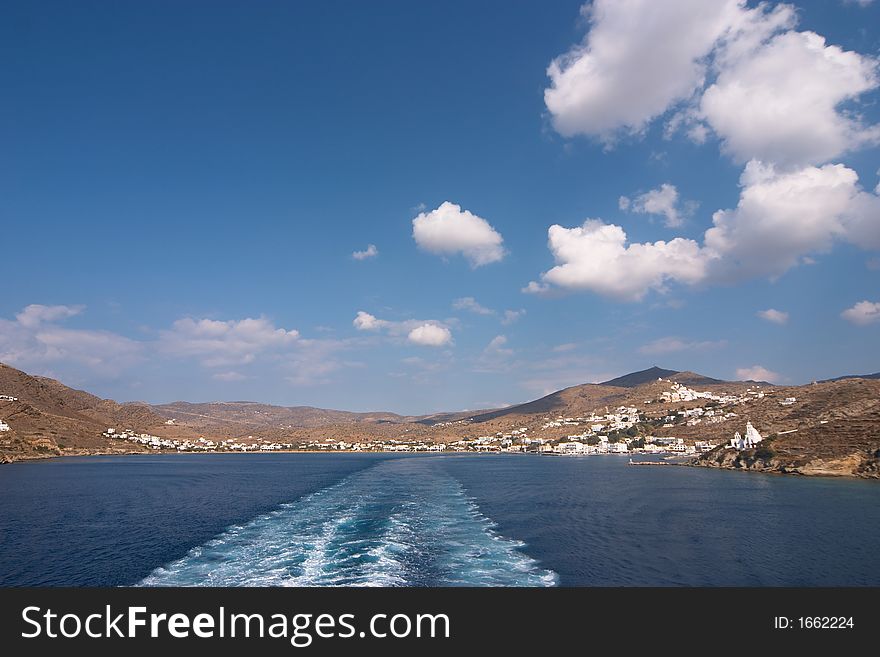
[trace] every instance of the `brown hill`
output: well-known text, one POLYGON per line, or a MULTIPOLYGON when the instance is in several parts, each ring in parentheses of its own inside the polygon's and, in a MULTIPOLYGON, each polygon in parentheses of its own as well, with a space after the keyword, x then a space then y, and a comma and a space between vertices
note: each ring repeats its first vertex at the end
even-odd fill
POLYGON ((802 386, 773 388, 763 399, 756 399, 736 409, 739 416, 735 422, 677 429, 675 435, 686 438, 712 439, 723 445, 730 439, 733 430, 743 431, 746 421, 750 421, 765 438, 757 450, 736 451, 722 447, 703 457, 698 464, 717 467, 810 474, 880 476, 880 381, 860 378, 846 379, 802 386), (783 406, 778 402, 788 397, 795 397, 796 403, 783 406))
POLYGON ((233 437, 253 434, 271 437, 287 435, 290 430, 352 425, 362 423, 394 423, 406 421, 402 416, 387 412, 359 413, 302 406, 290 407, 278 406, 246 401, 229 402, 192 403, 179 401, 173 403, 153 406, 154 411, 166 419, 173 419, 176 425, 188 427, 199 433, 227 435, 233 437))
POLYGON ((30 375, 0 363, 0 395, 15 397, 16 401, 0 400, 0 418, 10 426, 11 430, 0 433, 0 457, 16 454, 29 456, 72 454, 88 451, 115 449, 119 447, 100 435, 109 427, 122 427, 144 431, 162 425, 164 420, 148 406, 139 404, 119 404, 64 385, 52 379, 30 375))

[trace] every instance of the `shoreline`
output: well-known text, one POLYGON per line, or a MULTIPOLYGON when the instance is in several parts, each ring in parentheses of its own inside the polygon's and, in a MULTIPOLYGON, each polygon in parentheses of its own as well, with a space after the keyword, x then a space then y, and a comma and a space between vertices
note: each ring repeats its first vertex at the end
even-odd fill
MULTIPOLYGON (((442 455, 447 456, 468 456, 491 455, 522 456, 572 456, 570 455, 546 454, 527 452, 435 452, 402 452, 371 450, 352 451, 342 450, 279 450, 270 452, 252 451, 199 452, 155 451, 102 451, 68 454, 28 455, 12 457, 4 454, 0 459, 0 466, 21 462, 33 462, 67 458, 108 456, 112 457, 137 456, 146 456, 199 455, 203 456, 228 455, 243 456, 285 454, 322 454, 343 456, 365 454, 403 455, 425 457, 442 455)), ((673 457, 658 462, 648 461, 635 462, 631 465, 652 464, 662 464, 681 467, 700 468, 756 474, 844 480, 880 481, 880 476, 845 473, 838 474, 827 472, 801 472, 796 470, 741 468, 699 462, 699 458, 673 457)), ((583 458, 590 456, 633 456, 633 454, 593 454, 589 455, 577 455, 583 458)))

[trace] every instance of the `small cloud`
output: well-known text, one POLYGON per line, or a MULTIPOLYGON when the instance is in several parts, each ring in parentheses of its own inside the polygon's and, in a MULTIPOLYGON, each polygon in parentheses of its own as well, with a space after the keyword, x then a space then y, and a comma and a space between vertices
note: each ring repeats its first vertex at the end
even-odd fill
POLYGON ((869 270, 876 271, 880 271, 880 258, 872 258, 866 261, 866 266, 869 270))
POLYGON ((841 317, 855 325, 864 326, 880 321, 880 302, 861 301, 857 303, 852 307, 842 312, 841 317))
POLYGON ((439 347, 447 345, 452 342, 452 335, 448 328, 434 324, 426 323, 411 330, 408 335, 407 338, 410 343, 422 346, 439 347))
POLYGON ((770 309, 759 311, 755 314, 760 318, 775 324, 783 325, 787 323, 789 318, 789 313, 770 308, 770 309))
POLYGON ((377 257, 379 252, 377 248, 374 244, 368 244, 367 249, 360 251, 354 251, 352 254, 352 258, 356 260, 360 261, 371 258, 377 257))
POLYGON ((360 331, 377 331, 389 325, 389 322, 377 318, 373 315, 364 311, 359 311, 353 321, 353 326, 360 331))
POLYGON ((413 237, 421 250, 440 255, 463 255, 474 268, 502 260, 506 253, 503 247, 503 237, 486 220, 468 211, 453 203, 447 201, 431 212, 421 212, 413 221, 413 237))
POLYGON ((542 295, 548 293, 551 287, 547 284, 541 283, 534 281, 530 281, 525 287, 521 288, 521 292, 528 294, 542 295))
POLYGON ((692 202, 687 202, 679 206, 679 193, 674 185, 664 183, 659 188, 651 190, 638 196, 632 200, 625 196, 619 198, 619 208, 624 211, 630 211, 640 214, 657 215, 665 217, 664 225, 671 228, 682 226, 685 218, 692 215, 697 206, 692 202))
POLYGON ((772 383, 778 383, 781 379, 781 375, 757 364, 751 367, 742 368, 736 369, 736 375, 739 380, 764 381, 772 383))
POLYGON ((482 315, 491 315, 496 314, 494 310, 485 307, 480 304, 472 297, 463 297, 453 301, 453 308, 457 310, 463 310, 482 315))
POLYGON ((506 326, 512 324, 516 322, 522 317, 526 314, 526 310, 522 309, 517 310, 505 310, 501 320, 501 324, 506 326))
POLYGON ((507 337, 504 335, 497 335, 490 341, 485 350, 488 352, 499 352, 503 351, 505 352, 512 353, 509 349, 502 349, 508 341, 507 337))
POLYGON ((557 345, 552 348, 552 351, 556 353, 563 353, 572 351, 578 348, 579 345, 576 343, 566 343, 557 345))

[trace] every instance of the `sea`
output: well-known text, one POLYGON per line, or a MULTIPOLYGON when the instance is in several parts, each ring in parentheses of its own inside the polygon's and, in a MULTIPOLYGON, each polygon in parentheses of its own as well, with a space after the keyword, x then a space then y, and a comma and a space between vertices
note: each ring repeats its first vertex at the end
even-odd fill
POLYGON ((685 467, 630 467, 626 456, 561 457, 508 454, 393 455, 389 454, 185 454, 63 458, 3 465, 0 474, 0 586, 864 586, 880 586, 880 482, 772 475, 685 467))

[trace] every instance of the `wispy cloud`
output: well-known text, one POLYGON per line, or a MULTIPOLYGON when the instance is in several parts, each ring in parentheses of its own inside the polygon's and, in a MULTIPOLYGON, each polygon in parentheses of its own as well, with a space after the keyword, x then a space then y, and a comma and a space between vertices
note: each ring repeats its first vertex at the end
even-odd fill
POLYGON ((481 315, 494 315, 495 311, 482 305, 476 301, 474 297, 463 297, 454 300, 452 305, 454 309, 466 311, 481 315))
POLYGON ((687 351, 704 351, 722 348, 727 345, 727 340, 707 341, 689 341, 674 337, 662 337, 644 345, 639 348, 640 353, 652 355, 656 355, 687 351))
POLYGON ((783 325, 787 323, 789 319, 789 313, 771 308, 759 311, 755 314, 760 318, 772 323, 783 325))
POLYGON ((359 261, 377 257, 379 253, 377 247, 373 244, 369 244, 365 250, 357 250, 352 253, 352 258, 359 261))

